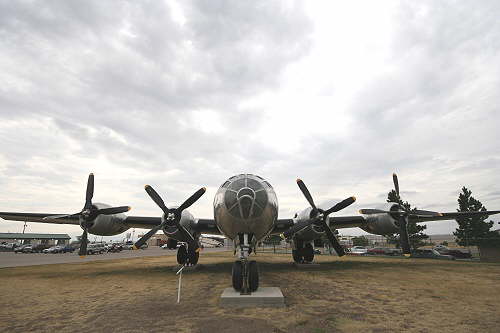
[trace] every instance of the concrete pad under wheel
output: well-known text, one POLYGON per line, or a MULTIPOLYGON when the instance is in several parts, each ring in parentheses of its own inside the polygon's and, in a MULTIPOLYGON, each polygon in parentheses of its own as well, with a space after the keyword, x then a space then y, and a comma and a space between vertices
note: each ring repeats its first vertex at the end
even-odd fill
POLYGON ((317 263, 296 263, 294 262, 293 264, 295 268, 300 269, 310 269, 319 268, 321 265, 317 263))
POLYGON ((279 287, 260 287, 257 291, 253 292, 249 295, 240 295, 240 292, 236 291, 232 288, 225 288, 220 298, 219 305, 223 307, 285 307, 284 297, 279 287))

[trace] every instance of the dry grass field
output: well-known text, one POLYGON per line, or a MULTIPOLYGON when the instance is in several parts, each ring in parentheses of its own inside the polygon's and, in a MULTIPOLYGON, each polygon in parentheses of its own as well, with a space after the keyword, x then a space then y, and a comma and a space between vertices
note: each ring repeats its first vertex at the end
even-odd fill
POLYGON ((321 267, 309 270, 298 270, 291 265, 290 255, 258 254, 255 258, 260 264, 262 286, 276 286, 282 289, 287 306, 279 309, 266 308, 232 309, 218 307, 218 300, 223 289, 230 286, 230 274, 233 257, 231 252, 202 253, 202 269, 183 274, 183 288, 181 304, 175 304, 177 279, 172 269, 175 265, 175 257, 151 257, 72 264, 50 265, 0 269, 0 332, 139 332, 379 332, 500 332, 500 264, 388 258, 316 256, 321 267))

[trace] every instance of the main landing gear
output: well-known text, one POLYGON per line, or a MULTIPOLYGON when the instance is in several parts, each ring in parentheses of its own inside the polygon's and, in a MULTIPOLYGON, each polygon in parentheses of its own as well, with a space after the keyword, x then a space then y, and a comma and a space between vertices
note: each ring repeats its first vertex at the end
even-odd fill
POLYGON ((197 264, 199 259, 199 252, 193 251, 195 250, 190 250, 183 244, 178 248, 177 253, 177 260, 178 264, 186 266, 193 266, 197 264))
POLYGON ((246 234, 241 234, 239 241, 239 260, 235 261, 232 268, 232 283, 233 287, 236 291, 240 291, 240 294, 247 295, 257 290, 259 285, 259 274, 257 262, 248 260, 249 255, 252 251, 249 241, 249 237, 251 241, 252 235, 246 234))
POLYGON ((294 240, 295 249, 292 250, 292 255, 294 262, 301 264, 306 263, 312 263, 314 259, 314 248, 311 243, 308 243, 304 244, 304 242, 299 240, 294 240))

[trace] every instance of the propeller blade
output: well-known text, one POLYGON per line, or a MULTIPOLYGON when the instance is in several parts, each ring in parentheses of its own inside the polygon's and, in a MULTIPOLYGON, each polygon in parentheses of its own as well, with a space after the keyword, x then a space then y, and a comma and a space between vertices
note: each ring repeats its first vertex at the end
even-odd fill
POLYGON ((166 215, 169 213, 169 209, 166 207, 164 202, 157 192, 149 185, 145 185, 145 189, 148 194, 151 198, 162 210, 166 215))
POLYGON ((94 177, 93 173, 90 173, 88 178, 86 194, 86 201, 84 209, 88 209, 91 208, 92 204, 92 200, 94 192, 94 177))
POLYGON ((325 216, 330 214, 330 213, 339 211, 347 207, 356 201, 356 197, 352 196, 338 203, 323 213, 325 216))
POLYGON ((296 181, 301 191, 311 206, 314 210, 317 210, 317 208, 309 191, 304 183, 301 179, 297 179, 297 181, 296 181))
POLYGON ((131 208, 130 206, 120 206, 118 207, 114 207, 99 209, 97 211, 97 215, 110 215, 128 212, 131 208))
POLYGON ((400 244, 403 251, 403 254, 411 254, 411 250, 410 245, 408 232, 407 225, 407 221, 406 217, 402 215, 399 219, 400 235, 400 244))
POLYGON ((428 216, 432 217, 441 216, 444 215, 438 212, 423 210, 413 210, 409 212, 412 215, 428 216))
POLYGON ((396 193, 398 197, 399 198, 400 198, 399 185, 398 181, 398 177, 397 177, 396 173, 393 173, 393 180, 396 193))
POLYGON ((182 204, 176 209, 180 212, 189 207, 193 204, 206 192, 206 188, 204 187, 202 187, 192 195, 182 204))
POLYGON ((326 222, 326 218, 324 218, 321 224, 326 233, 328 239, 338 255, 340 257, 345 255, 345 251, 341 244, 340 244, 338 240, 331 230, 326 222))
POLYGON ((143 236, 134 244, 133 249, 136 250, 142 247, 147 241, 150 238, 155 234, 163 227, 163 223, 156 226, 149 231, 143 236))
POLYGON ((316 219, 311 219, 307 220, 301 221, 295 224, 287 230, 286 231, 282 233, 282 237, 285 238, 289 238, 298 232, 312 224, 316 219))
POLYGON ((86 228, 84 228, 84 231, 81 238, 81 242, 79 251, 79 255, 82 257, 86 256, 87 252, 87 243, 88 233, 86 228))

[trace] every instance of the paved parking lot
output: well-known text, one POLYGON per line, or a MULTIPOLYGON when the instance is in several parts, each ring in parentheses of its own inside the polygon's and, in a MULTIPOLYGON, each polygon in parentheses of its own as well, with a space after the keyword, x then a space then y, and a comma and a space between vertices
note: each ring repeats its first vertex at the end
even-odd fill
MULTIPOLYGON (((107 253, 99 255, 89 255, 84 258, 79 258, 77 251, 73 253, 57 254, 26 253, 28 254, 9 252, 0 252, 0 268, 38 265, 83 262, 114 259, 129 258, 168 255, 176 255, 176 250, 165 250, 155 246, 142 250, 124 250, 118 253, 107 253)), ((201 252, 214 252, 228 250, 225 248, 206 248, 201 252)))

